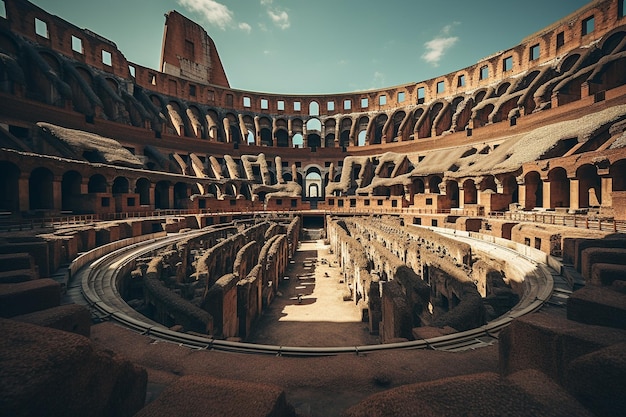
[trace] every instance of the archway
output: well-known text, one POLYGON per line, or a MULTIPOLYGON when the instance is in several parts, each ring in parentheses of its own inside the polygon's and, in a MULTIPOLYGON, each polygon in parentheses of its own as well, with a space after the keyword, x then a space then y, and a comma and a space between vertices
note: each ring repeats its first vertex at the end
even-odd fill
POLYGON ((525 209, 530 210, 537 207, 543 207, 543 182, 540 177, 539 173, 535 171, 531 171, 525 175, 524 179, 525 189, 525 209))
POLYGON ((150 181, 145 178, 139 178, 136 182, 135 193, 139 194, 140 205, 145 206, 150 204, 150 181))
POLYGON ((77 212, 81 210, 80 203, 81 187, 82 179, 82 175, 76 171, 68 171, 63 175, 61 188, 62 198, 62 210, 77 212))
POLYGON ((548 180, 550 184, 550 208, 563 207, 570 207, 570 183, 567 177, 567 173, 564 168, 558 167, 551 170, 548 174, 548 180))
POLYGON ((600 205, 602 201, 601 188, 601 181, 595 166, 587 164, 578 168, 576 172, 576 177, 579 182, 579 203, 578 207, 581 208, 596 207, 600 205))
POLYGON ((29 205, 31 210, 44 209, 50 209, 54 208, 53 183, 53 174, 49 169, 40 167, 32 171, 29 180, 29 205))
POLYGON ((19 212, 19 182, 20 170, 15 164, 5 161, 0 161, 0 170, 3 174, 0 177, 0 210, 7 211, 14 213, 19 212))

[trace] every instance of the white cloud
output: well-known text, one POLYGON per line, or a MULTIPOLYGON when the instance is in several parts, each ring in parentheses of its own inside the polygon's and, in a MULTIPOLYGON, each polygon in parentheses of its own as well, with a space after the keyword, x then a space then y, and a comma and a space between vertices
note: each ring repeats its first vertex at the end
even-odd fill
POLYGON ((273 0, 260 0, 260 4, 264 6, 269 5, 271 5, 273 2, 273 0))
POLYGON ((290 27, 289 15, 285 11, 273 10, 268 10, 267 12, 270 18, 274 23, 275 25, 284 30, 290 27))
POLYGON ((455 36, 448 36, 454 27, 460 24, 460 22, 454 22, 445 26, 440 30, 440 35, 425 43, 426 51, 422 56, 425 61, 436 67, 439 65, 439 61, 443 58, 444 54, 460 39, 455 36))
POLYGON ((385 74, 381 72, 377 71, 375 71, 373 79, 373 88, 378 88, 386 85, 385 76, 385 74))
POLYGON ((177 0, 180 5, 190 11, 202 14, 203 16, 209 24, 216 26, 223 30, 227 27, 230 26, 233 20, 233 12, 226 6, 214 0, 177 0))
POLYGON ((248 23, 242 22, 238 24, 239 29, 240 29, 248 33, 250 33, 252 29, 252 28, 248 23))

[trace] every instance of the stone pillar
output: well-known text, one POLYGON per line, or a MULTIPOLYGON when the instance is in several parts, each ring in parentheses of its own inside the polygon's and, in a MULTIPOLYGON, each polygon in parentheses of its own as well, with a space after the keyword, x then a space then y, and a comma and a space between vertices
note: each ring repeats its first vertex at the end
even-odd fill
POLYGON ((462 185, 458 188, 459 193, 458 196, 459 199, 458 204, 459 204, 459 208, 463 209, 465 204, 464 199, 465 201, 464 190, 464 189, 462 185))
POLYGON ((603 207, 612 207, 612 198, 613 182, 613 178, 609 176, 602 176, 601 179, 601 194, 602 198, 601 205, 603 207))
POLYGON ((574 210, 580 208, 579 193, 579 180, 576 178, 572 178, 568 181, 570 181, 570 209, 574 210))
POLYGON ((546 179, 542 178, 543 188, 543 202, 542 204, 543 208, 551 208, 551 196, 550 191, 551 183, 546 179))
MULTIPOLYGON (((259 122, 260 120, 259 116, 255 116, 254 118, 255 132, 255 145, 260 146, 261 142, 261 131, 259 122)), ((272 136, 273 138, 273 134, 272 132, 272 136)), ((275 143, 274 146, 276 146, 275 143)), ((246 141, 247 143, 247 138, 246 141)))
POLYGON ((52 200, 53 205, 52 209, 60 212, 62 209, 62 177, 53 176, 52 185, 52 200))

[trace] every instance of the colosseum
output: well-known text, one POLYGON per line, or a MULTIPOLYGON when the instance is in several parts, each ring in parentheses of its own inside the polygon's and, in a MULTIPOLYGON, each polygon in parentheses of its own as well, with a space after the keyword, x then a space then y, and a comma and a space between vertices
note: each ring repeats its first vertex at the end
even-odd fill
POLYGON ((129 62, 113 41, 58 17, 25 0, 0 0, 0 416, 299 416, 626 416, 626 0, 596 0, 509 48, 462 69, 427 80, 373 90, 317 95, 259 93, 232 88, 213 40, 201 26, 176 11, 166 12, 159 70, 129 62))

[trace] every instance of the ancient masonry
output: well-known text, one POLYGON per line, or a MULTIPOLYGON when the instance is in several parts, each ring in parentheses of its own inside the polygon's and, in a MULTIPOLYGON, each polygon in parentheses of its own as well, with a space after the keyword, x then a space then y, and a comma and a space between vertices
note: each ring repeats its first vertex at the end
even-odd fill
POLYGON ((525 415, 618 416, 626 411, 626 233, 626 0, 596 0, 511 47, 455 72, 419 82, 355 93, 300 96, 250 92, 231 88, 216 45, 202 27, 174 10, 166 13, 160 67, 155 70, 129 62, 114 42, 55 16, 25 0, 0 0, 0 387, 0 416, 136 416, 191 415, 202 410, 249 416, 525 415), (359 310, 364 331, 381 342, 377 347, 430 348, 375 357, 388 368, 372 367, 357 346, 350 359, 324 358, 331 350, 291 350, 281 346, 259 346, 278 357, 292 352, 311 379, 288 380, 290 361, 249 363, 249 339, 261 318, 280 296, 302 239, 318 239, 334 257, 344 302, 359 310), (450 362, 458 370, 389 378, 391 358, 409 358, 405 364, 450 362), (234 378, 200 371, 223 361, 211 355, 218 343, 229 351, 234 378), (319 394, 339 381, 337 367, 352 376, 358 389, 319 394), (469 335, 453 349, 477 351, 439 356, 458 335, 469 335), (181 334, 198 343, 192 352, 186 343, 158 347, 181 334), (191 372, 181 365, 190 354, 206 359, 191 372), (290 404, 290 394, 302 401, 304 391, 311 397, 306 406, 290 404), (127 258, 108 264, 108 256, 121 253, 127 258), (150 349, 149 360, 132 355, 150 349), (263 380, 257 370, 280 377, 263 380))

